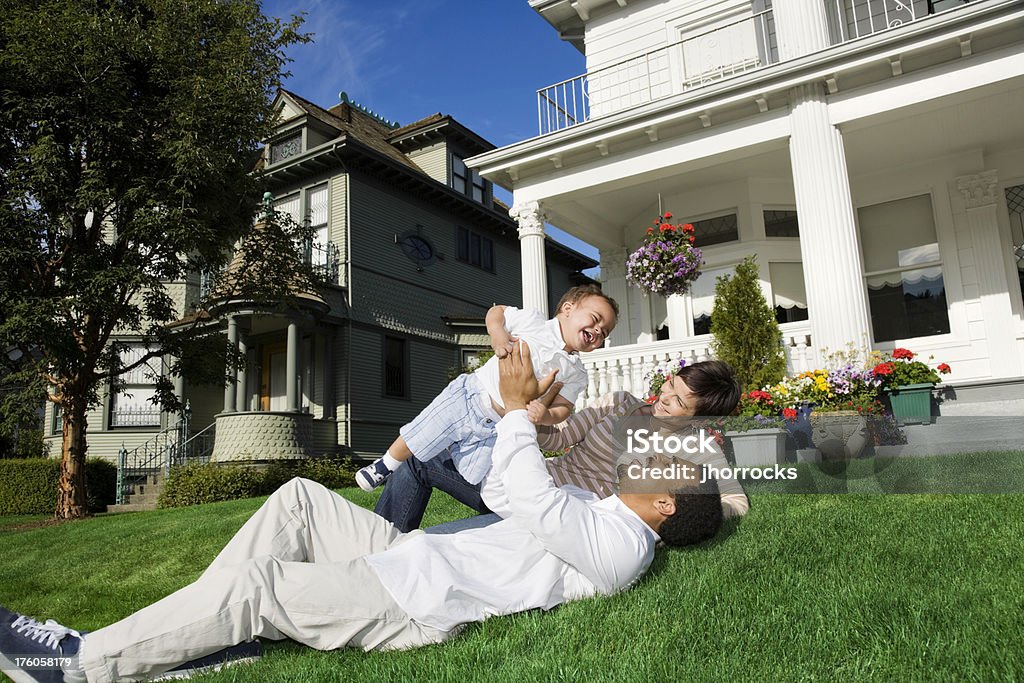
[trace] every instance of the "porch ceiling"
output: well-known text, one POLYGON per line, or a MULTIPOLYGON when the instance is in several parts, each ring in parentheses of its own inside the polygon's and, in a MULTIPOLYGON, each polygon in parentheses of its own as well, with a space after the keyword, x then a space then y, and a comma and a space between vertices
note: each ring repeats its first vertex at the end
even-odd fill
MULTIPOLYGON (((970 92, 970 100, 965 97, 944 99, 939 102, 928 102, 860 119, 842 126, 848 168, 852 177, 921 163, 938 157, 977 152, 987 156, 1003 151, 1024 148, 1024 76, 970 92)), ((982 168, 964 168, 964 173, 978 172, 982 168)))
MULTIPOLYGON (((749 156, 724 161, 721 157, 697 160, 686 165, 685 169, 673 168, 613 181, 581 191, 545 199, 543 205, 550 223, 600 248, 613 247, 621 243, 622 228, 644 225, 658 213, 658 194, 666 198, 756 178, 790 178, 791 170, 788 147, 777 145, 765 145, 757 149, 744 150, 749 156)), ((682 220, 685 207, 667 206, 682 220)))
MULTIPOLYGON (((995 153, 1024 148, 1024 76, 962 94, 856 119, 840 125, 855 197, 858 177, 904 168, 947 156, 978 154, 979 164, 995 153)), ((659 192, 665 198, 709 190, 757 178, 791 182, 792 172, 787 141, 783 140, 696 160, 627 178, 614 178, 586 189, 543 199, 545 213, 552 224, 600 248, 612 248, 621 243, 622 228, 646 224, 657 212, 659 192)), ((684 219, 686 207, 667 206, 684 219)), ((964 168, 962 173, 975 173, 984 168, 964 168)))

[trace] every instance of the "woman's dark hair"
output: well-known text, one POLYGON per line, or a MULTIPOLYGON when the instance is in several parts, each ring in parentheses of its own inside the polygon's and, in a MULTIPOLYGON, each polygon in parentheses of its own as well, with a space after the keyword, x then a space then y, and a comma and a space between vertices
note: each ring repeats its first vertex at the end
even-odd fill
POLYGON ((741 391, 733 370, 729 364, 718 360, 700 362, 684 366, 678 375, 697 398, 696 414, 702 416, 728 416, 733 412, 739 400, 741 391))
POLYGON ((713 537, 718 533, 723 521, 723 513, 720 492, 716 480, 712 477, 703 477, 707 481, 670 492, 675 498, 675 513, 664 520, 658 532, 663 542, 672 547, 682 547, 704 541, 713 537))

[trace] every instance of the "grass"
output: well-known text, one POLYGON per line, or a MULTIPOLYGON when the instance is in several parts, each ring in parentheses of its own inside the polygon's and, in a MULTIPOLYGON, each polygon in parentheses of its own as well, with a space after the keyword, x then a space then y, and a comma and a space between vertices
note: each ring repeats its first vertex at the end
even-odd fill
MULTIPOLYGON (((649 575, 633 590, 613 597, 571 603, 548 613, 533 612, 488 620, 448 643, 407 652, 368 653, 352 650, 321 653, 290 643, 270 644, 261 663, 213 674, 205 681, 385 680, 400 681, 753 680, 1015 680, 1024 675, 1024 656, 1018 639, 1024 626, 1024 596, 1018 584, 1024 572, 1024 497, 1017 495, 875 495, 868 493, 810 495, 754 492, 750 514, 714 541, 686 552, 660 552, 649 575)), ((112 516, 38 529, 0 531, 5 560, 0 566, 0 604, 87 630, 99 628, 195 579, 224 543, 261 502, 262 498, 178 509, 112 516)), ((435 496, 425 524, 465 515, 466 510, 445 496, 435 496)), ((370 506, 375 498, 353 488, 341 493, 361 505, 370 506)), ((944 460, 956 473, 966 469, 959 460, 944 460)))

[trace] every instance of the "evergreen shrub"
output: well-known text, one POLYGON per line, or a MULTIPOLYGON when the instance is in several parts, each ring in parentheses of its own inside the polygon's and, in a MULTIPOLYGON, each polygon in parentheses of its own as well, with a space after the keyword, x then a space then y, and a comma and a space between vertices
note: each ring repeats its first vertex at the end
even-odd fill
MULTIPOLYGON (((51 514, 55 511, 60 468, 60 460, 49 458, 28 458, 24 459, 0 459, 0 514, 51 514)), ((103 459, 91 458, 86 461, 87 500, 90 512, 101 512, 114 503, 117 472, 115 465, 103 459)))
POLYGON ((316 481, 331 489, 354 486, 354 468, 348 459, 319 457, 293 461, 280 461, 271 463, 262 469, 238 465, 228 465, 211 463, 201 464, 195 463, 172 469, 159 498, 159 507, 178 507, 267 495, 294 477, 300 477, 316 481))
POLYGON ((775 384, 785 375, 786 360, 782 342, 782 335, 773 310, 766 300, 759 284, 756 256, 749 256, 737 266, 733 275, 719 277, 716 284, 714 305, 711 318, 712 351, 715 357, 730 364, 736 371, 737 380, 745 393, 775 384))

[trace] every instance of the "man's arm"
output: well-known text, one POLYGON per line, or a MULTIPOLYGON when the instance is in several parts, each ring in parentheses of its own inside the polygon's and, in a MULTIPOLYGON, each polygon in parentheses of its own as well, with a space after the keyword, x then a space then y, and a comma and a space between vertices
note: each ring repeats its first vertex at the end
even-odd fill
POLYGON ((536 440, 536 429, 528 420, 525 408, 533 397, 544 392, 539 389, 550 384, 551 375, 539 384, 534 375, 527 345, 517 341, 512 353, 499 364, 499 385, 507 413, 497 426, 498 438, 493 454, 491 477, 499 477, 506 491, 510 512, 541 541, 547 550, 574 567, 590 580, 600 592, 611 593, 626 587, 643 572, 650 560, 652 531, 649 536, 638 530, 639 520, 634 524, 613 515, 598 515, 589 505, 557 488, 548 472, 536 440))

